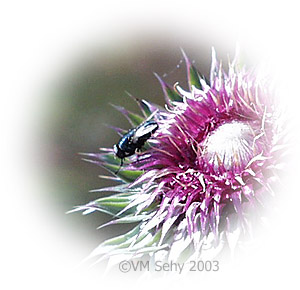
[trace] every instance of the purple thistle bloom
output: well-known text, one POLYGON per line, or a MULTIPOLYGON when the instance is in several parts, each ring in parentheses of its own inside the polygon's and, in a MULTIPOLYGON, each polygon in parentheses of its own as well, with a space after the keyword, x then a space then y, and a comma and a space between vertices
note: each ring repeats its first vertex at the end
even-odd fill
MULTIPOLYGON (((218 248, 222 240, 229 240, 228 235, 238 229, 243 233, 248 233, 250 217, 268 193, 272 193, 272 184, 274 177, 275 163, 278 159, 276 155, 281 135, 276 114, 273 95, 266 83, 259 80, 256 75, 238 67, 235 60, 229 64, 228 74, 224 72, 213 51, 211 72, 209 84, 203 79, 185 55, 188 75, 189 91, 185 91, 176 83, 173 88, 157 76, 162 86, 167 104, 165 110, 144 100, 136 99, 145 117, 151 117, 158 123, 158 128, 149 140, 144 151, 125 159, 125 164, 117 174, 117 179, 124 182, 120 185, 100 190, 117 192, 109 197, 101 198, 86 205, 75 208, 87 213, 97 210, 111 213, 116 219, 108 224, 140 222, 132 231, 115 239, 108 240, 97 248, 91 255, 100 255, 105 258, 120 254, 127 254, 130 258, 148 255, 155 258, 156 252, 163 252, 168 260, 199 258, 206 247, 218 248)), ((104 167, 115 173, 120 161, 114 158, 112 149, 107 149, 101 154, 86 154, 94 160, 88 160, 104 167)), ((143 122, 144 118, 127 111, 123 108, 117 107, 129 120, 134 127, 143 122)), ((115 128, 119 133, 124 134, 123 130, 115 128)))

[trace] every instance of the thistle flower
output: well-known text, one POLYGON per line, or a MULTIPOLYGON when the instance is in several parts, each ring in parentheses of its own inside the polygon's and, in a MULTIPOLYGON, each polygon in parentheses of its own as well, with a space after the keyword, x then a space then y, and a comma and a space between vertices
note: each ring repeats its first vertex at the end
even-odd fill
MULTIPOLYGON (((114 155, 113 149, 102 148, 100 153, 89 153, 86 160, 106 168, 116 177, 109 177, 122 183, 118 185, 95 190, 99 192, 113 192, 110 196, 102 197, 83 206, 78 206, 75 210, 83 210, 84 215, 98 210, 112 215, 114 219, 105 225, 127 223, 135 223, 135 227, 129 232, 106 241, 93 251, 91 255, 102 259, 124 256, 128 259, 145 256, 155 259, 159 256, 172 261, 202 258, 204 254, 217 251, 231 240, 230 234, 237 232, 241 236, 249 232, 251 217, 263 203, 263 199, 272 192, 272 185, 275 177, 274 173, 281 134, 273 97, 268 84, 258 79, 255 73, 239 67, 236 60, 229 64, 228 74, 223 69, 212 50, 212 63, 209 83, 203 79, 184 53, 187 70, 189 90, 185 91, 177 84, 172 87, 166 83, 158 76, 166 101, 165 109, 145 100, 135 99, 140 106, 143 116, 132 113, 121 107, 115 106, 129 121, 134 128, 150 117, 158 123, 158 128, 144 147, 143 151, 125 159, 123 167, 118 171, 120 161, 114 155)), ((127 132, 122 129, 114 128, 122 136, 127 132)))

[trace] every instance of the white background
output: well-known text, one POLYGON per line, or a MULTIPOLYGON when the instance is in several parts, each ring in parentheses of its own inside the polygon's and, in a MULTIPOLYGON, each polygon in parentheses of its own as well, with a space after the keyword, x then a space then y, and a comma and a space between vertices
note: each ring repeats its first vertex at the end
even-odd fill
MULTIPOLYGON (((7 1, 1 4, 0 20, 1 38, 1 130, 2 162, 4 170, 1 174, 1 260, 1 282, 6 285, 1 289, 64 289, 91 287, 125 287, 124 281, 114 279, 110 280, 102 278, 101 273, 86 269, 74 269, 81 249, 72 245, 72 240, 64 235, 64 230, 49 209, 40 208, 42 203, 36 198, 36 193, 45 190, 38 168, 30 158, 37 137, 34 133, 36 105, 41 103, 38 92, 60 74, 94 41, 101 43, 114 42, 119 38, 125 38, 136 29, 170 27, 170 33, 177 34, 186 33, 197 40, 198 31, 209 38, 218 34, 220 39, 237 41, 268 64, 275 76, 280 78, 280 83, 285 101, 291 105, 289 114, 299 115, 299 9, 293 1, 207 1, 75 1, 32 1, 7 1)), ((258 248, 250 252, 246 260, 224 267, 220 273, 200 276, 195 280, 165 280, 153 282, 180 289, 184 287, 203 287, 233 289, 249 289, 265 287, 288 287, 293 284, 298 284, 299 253, 298 220, 299 194, 297 185, 299 181, 297 164, 299 157, 295 151, 295 157, 284 192, 286 196, 279 206, 278 215, 274 217, 275 224, 258 248)), ((150 283, 141 281, 128 281, 126 287, 155 287, 150 283)), ((297 137, 298 117, 289 124, 297 137)))

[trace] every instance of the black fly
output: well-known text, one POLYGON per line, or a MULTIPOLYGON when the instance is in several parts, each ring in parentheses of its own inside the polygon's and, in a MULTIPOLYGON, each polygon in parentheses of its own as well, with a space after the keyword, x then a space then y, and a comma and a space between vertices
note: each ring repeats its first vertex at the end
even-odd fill
POLYGON ((121 159, 120 167, 119 168, 116 173, 117 174, 122 166, 124 158, 132 155, 136 153, 136 151, 140 150, 145 143, 152 135, 158 128, 158 126, 157 122, 150 120, 144 122, 135 128, 134 128, 130 130, 120 139, 118 143, 113 146, 114 151, 116 156, 121 159))

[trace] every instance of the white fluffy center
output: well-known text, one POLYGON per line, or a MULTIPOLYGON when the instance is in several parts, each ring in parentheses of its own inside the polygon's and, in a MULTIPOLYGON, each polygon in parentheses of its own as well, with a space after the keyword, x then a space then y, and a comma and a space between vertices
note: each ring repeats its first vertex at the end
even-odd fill
POLYGON ((204 155, 207 159, 209 163, 213 165, 215 170, 221 165, 223 164, 226 169, 237 168, 248 163, 253 156, 254 133, 250 126, 241 122, 232 121, 234 122, 224 124, 220 126, 209 135, 204 146, 204 155))

